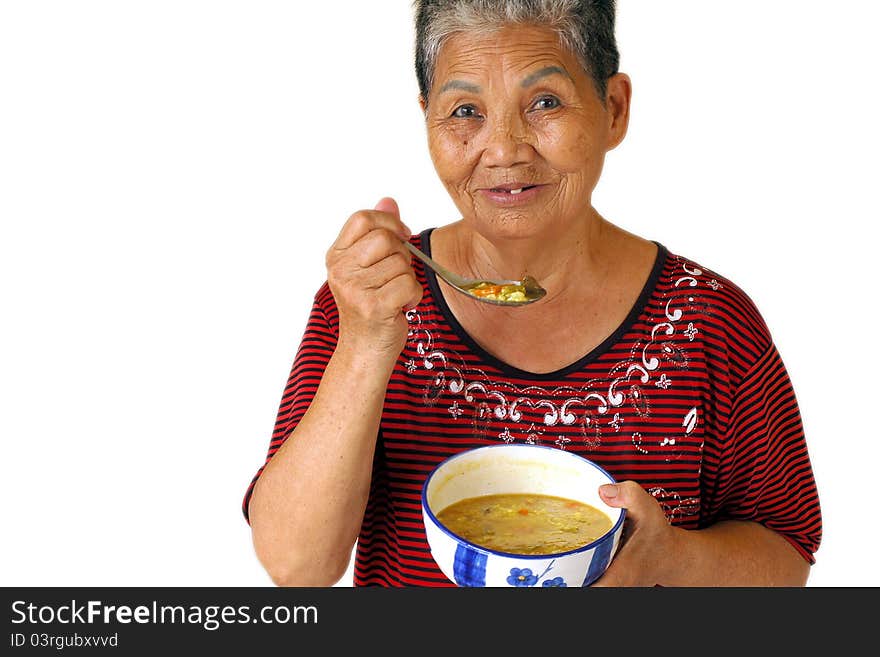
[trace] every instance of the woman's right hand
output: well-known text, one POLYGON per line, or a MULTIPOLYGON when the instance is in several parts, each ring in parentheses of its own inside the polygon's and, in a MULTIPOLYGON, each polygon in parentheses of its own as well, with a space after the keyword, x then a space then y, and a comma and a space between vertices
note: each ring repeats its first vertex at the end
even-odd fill
POLYGON ((408 329, 405 311, 417 306, 422 297, 422 288, 415 275, 411 262, 411 255, 401 240, 409 239, 411 232, 401 221, 397 204, 392 198, 382 198, 373 210, 361 210, 350 216, 326 255, 327 277, 339 311, 340 331, 339 342, 376 355, 387 355, 391 361, 398 357, 405 343, 408 329))

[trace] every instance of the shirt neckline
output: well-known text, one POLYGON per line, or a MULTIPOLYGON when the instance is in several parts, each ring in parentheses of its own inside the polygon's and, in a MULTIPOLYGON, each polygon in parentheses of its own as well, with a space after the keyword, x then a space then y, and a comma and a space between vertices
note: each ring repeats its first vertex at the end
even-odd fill
MULTIPOLYGON (((659 242, 651 240, 658 248, 653 267, 649 276, 639 295, 622 323, 598 345, 574 362, 555 371, 544 373, 537 373, 520 369, 505 362, 484 349, 461 325, 450 309, 440 289, 436 274, 429 267, 424 267, 425 276, 428 287, 441 314, 458 338, 464 342, 483 361, 507 375, 518 378, 541 380, 552 380, 562 378, 575 371, 579 370, 605 353, 628 331, 639 317, 655 289, 669 252, 664 245, 659 242)), ((434 227, 423 230, 419 235, 419 245, 422 251, 431 257, 431 238, 434 227)))

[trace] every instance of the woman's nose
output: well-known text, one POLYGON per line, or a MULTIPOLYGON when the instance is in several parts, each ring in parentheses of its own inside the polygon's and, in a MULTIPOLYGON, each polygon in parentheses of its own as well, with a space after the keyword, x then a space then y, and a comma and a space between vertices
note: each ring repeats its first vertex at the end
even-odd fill
POLYGON ((527 127, 520 116, 504 115, 490 121, 486 131, 487 137, 483 156, 485 164, 491 166, 508 167, 528 160, 533 152, 528 136, 527 127))

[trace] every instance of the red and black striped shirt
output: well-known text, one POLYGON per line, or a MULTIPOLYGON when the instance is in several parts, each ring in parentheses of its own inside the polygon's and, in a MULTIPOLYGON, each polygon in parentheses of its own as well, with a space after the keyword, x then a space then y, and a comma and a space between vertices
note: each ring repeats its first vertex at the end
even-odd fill
MULTIPOLYGON (((573 364, 552 373, 534 374, 509 366, 485 351, 462 329, 444 301, 434 274, 414 260, 414 267, 425 292, 420 306, 407 313, 410 333, 388 384, 374 460, 371 490, 356 549, 353 584, 389 586, 454 586, 432 562, 419 509, 421 488, 429 471, 445 458, 462 450, 502 441, 538 443, 574 451, 600 464, 619 480, 635 479, 656 499, 672 524, 691 530, 725 519, 756 521, 782 534, 810 564, 820 543, 822 524, 820 506, 796 398, 788 374, 764 321, 751 299, 729 280, 692 261, 672 254, 661 244, 650 278, 623 324, 601 344, 573 364)), ((307 326, 283 394, 266 462, 275 454, 308 409, 338 337, 338 311, 326 282, 316 295, 307 326)), ((430 229, 414 239, 430 254, 430 229)), ((250 496, 262 467, 247 489, 243 505, 245 517, 250 496)))

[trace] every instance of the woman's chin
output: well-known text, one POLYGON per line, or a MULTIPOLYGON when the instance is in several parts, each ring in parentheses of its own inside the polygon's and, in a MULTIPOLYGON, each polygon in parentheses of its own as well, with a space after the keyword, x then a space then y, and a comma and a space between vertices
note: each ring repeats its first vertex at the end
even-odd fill
POLYGON ((464 221, 478 233, 491 241, 498 240, 525 240, 545 238, 553 225, 553 215, 544 209, 534 209, 526 208, 502 210, 477 207, 475 214, 471 217, 466 217, 464 221))

